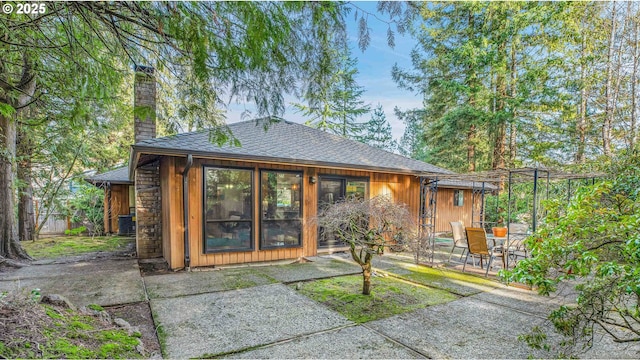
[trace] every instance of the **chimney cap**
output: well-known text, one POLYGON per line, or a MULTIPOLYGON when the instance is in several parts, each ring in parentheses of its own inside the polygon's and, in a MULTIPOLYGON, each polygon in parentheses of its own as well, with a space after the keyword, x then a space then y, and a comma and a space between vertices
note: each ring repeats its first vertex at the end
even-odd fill
POLYGON ((138 64, 134 65, 134 71, 136 72, 140 72, 144 73, 148 75, 154 75, 154 71, 155 71, 154 67, 151 66, 137 65, 138 64))

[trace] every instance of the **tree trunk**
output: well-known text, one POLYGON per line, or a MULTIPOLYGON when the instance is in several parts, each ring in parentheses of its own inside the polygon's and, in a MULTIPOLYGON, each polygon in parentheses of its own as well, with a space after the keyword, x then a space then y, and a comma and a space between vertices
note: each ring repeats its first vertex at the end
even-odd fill
POLYGON ((14 120, 6 116, 0 115, 0 149, 4 150, 0 154, 0 205, 0 241, 0 258, 29 259, 29 257, 21 247, 18 239, 14 211, 15 207, 14 196, 14 166, 16 150, 16 124, 14 120))
POLYGON ((493 156, 492 167, 493 170, 505 168, 505 158, 506 126, 505 117, 507 90, 507 83, 506 74, 508 70, 506 61, 503 61, 507 58, 506 47, 506 43, 503 42, 498 45, 497 51, 498 53, 496 75, 496 84, 495 91, 496 105, 494 115, 496 118, 494 131, 495 137, 493 156))
MULTIPOLYGON (((468 172, 475 172, 476 168, 475 153, 475 146, 476 128, 475 124, 470 124, 467 136, 467 152, 468 172)), ((471 108, 475 109, 476 101, 475 87, 477 86, 477 77, 475 65, 469 64, 467 71, 467 84, 469 88, 469 104, 471 108)), ((468 19, 468 28, 470 32, 468 41, 470 40, 475 30, 475 20, 473 12, 469 10, 468 19)))
POLYGON ((32 170, 31 155, 33 151, 32 143, 27 133, 23 131, 18 126, 17 133, 17 178, 23 186, 18 193, 18 236, 20 241, 35 240, 36 235, 35 230, 35 215, 33 201, 32 170))
POLYGON ((363 270, 363 287, 362 294, 365 295, 370 295, 371 291, 371 260, 369 257, 368 261, 361 265, 363 270))
MULTIPOLYGON (((16 156, 17 114, 12 117, 0 114, 0 241, 0 258, 31 259, 29 255, 22 249, 18 237, 15 214, 15 202, 14 197, 16 193, 14 172, 16 156)), ((35 92, 36 83, 34 71, 26 52, 23 56, 24 63, 20 79, 16 81, 16 85, 12 85, 5 79, 3 86, 4 93, 15 92, 20 94, 15 100, 5 99, 0 99, 1 101, 10 105, 19 112, 31 101, 35 92)), ((4 263, 15 264, 15 262, 6 261, 4 263)), ((7 78, 9 74, 2 74, 7 78)))
POLYGON ((467 148, 468 170, 470 172, 475 172, 476 168, 475 157, 475 143, 476 127, 472 124, 469 128, 467 136, 467 148))
MULTIPOLYGON (((637 142, 637 131, 636 127, 637 121, 637 94, 638 72, 639 61, 640 55, 639 50, 638 37, 640 30, 640 19, 636 16, 634 19, 634 30, 633 53, 633 66, 631 82, 631 110, 630 127, 629 146, 632 151, 635 147, 637 142)), ((629 15, 632 13, 629 10, 629 15)))
POLYGON ((495 137, 493 157, 492 168, 494 170, 502 168, 505 168, 505 152, 506 130, 506 125, 504 119, 502 119, 505 107, 506 85, 504 75, 498 75, 497 80, 497 96, 499 97, 497 103, 496 111, 493 115, 499 117, 494 130, 495 132, 495 137))
POLYGON ((611 23, 611 27, 609 41, 609 45, 607 57, 605 96, 606 104, 604 118, 602 128, 602 138, 603 152, 605 156, 610 157, 611 155, 611 131, 615 109, 614 106, 613 71, 613 60, 616 36, 616 2, 612 3, 611 23))
POLYGON ((580 61, 580 98, 579 117, 576 125, 576 129, 578 140, 576 155, 576 162, 580 164, 584 163, 585 159, 586 114, 587 110, 587 100, 586 67, 585 60, 586 62, 586 36, 583 32, 582 39, 580 61))

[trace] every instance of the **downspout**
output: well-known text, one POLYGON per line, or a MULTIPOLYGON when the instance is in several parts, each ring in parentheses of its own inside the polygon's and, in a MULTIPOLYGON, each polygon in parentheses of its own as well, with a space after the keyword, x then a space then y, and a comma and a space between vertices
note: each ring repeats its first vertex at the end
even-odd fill
POLYGON ((184 255, 185 269, 190 271, 190 258, 189 235, 189 213, 188 200, 189 196, 188 175, 190 169, 193 163, 193 158, 191 154, 187 154, 187 162, 182 174, 183 180, 183 189, 182 193, 183 201, 183 211, 184 233, 184 255))

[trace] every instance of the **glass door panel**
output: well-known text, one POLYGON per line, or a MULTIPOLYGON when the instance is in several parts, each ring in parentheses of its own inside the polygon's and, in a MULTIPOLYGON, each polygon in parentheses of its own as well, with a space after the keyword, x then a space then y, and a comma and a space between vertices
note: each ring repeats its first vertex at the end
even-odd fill
POLYGON ((368 198, 367 187, 368 183, 365 181, 346 181, 346 197, 350 197, 353 196, 357 199, 362 200, 368 198))
MULTIPOLYGON (((346 181, 343 179, 322 179, 321 177, 320 182, 319 198, 318 200, 319 214, 329 205, 333 204, 338 201, 343 199, 345 195, 345 185, 346 181)), ((346 244, 336 239, 333 233, 326 233, 323 228, 319 228, 318 244, 318 248, 329 248, 346 246, 346 244)))

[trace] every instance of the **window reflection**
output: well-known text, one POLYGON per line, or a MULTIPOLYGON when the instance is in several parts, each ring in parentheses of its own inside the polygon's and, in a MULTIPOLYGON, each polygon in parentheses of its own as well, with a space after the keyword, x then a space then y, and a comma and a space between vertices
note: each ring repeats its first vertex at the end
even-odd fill
POLYGON ((205 242, 204 246, 205 252, 210 252, 230 250, 252 250, 251 238, 252 217, 252 170, 220 168, 205 168, 205 179, 204 183, 205 191, 204 209, 205 213, 205 242))
MULTIPOLYGON (((318 210, 320 214, 330 205, 349 197, 353 197, 359 200, 368 199, 368 180, 342 177, 332 177, 320 177, 320 183, 318 205, 318 210)), ((333 233, 325 232, 323 228, 319 226, 318 233, 318 248, 335 248, 348 246, 347 244, 337 239, 333 233)))
POLYGON ((261 248, 288 247, 301 246, 302 218, 302 210, 301 206, 302 192, 302 173, 298 172, 261 171, 261 215, 262 219, 261 226, 261 248))

